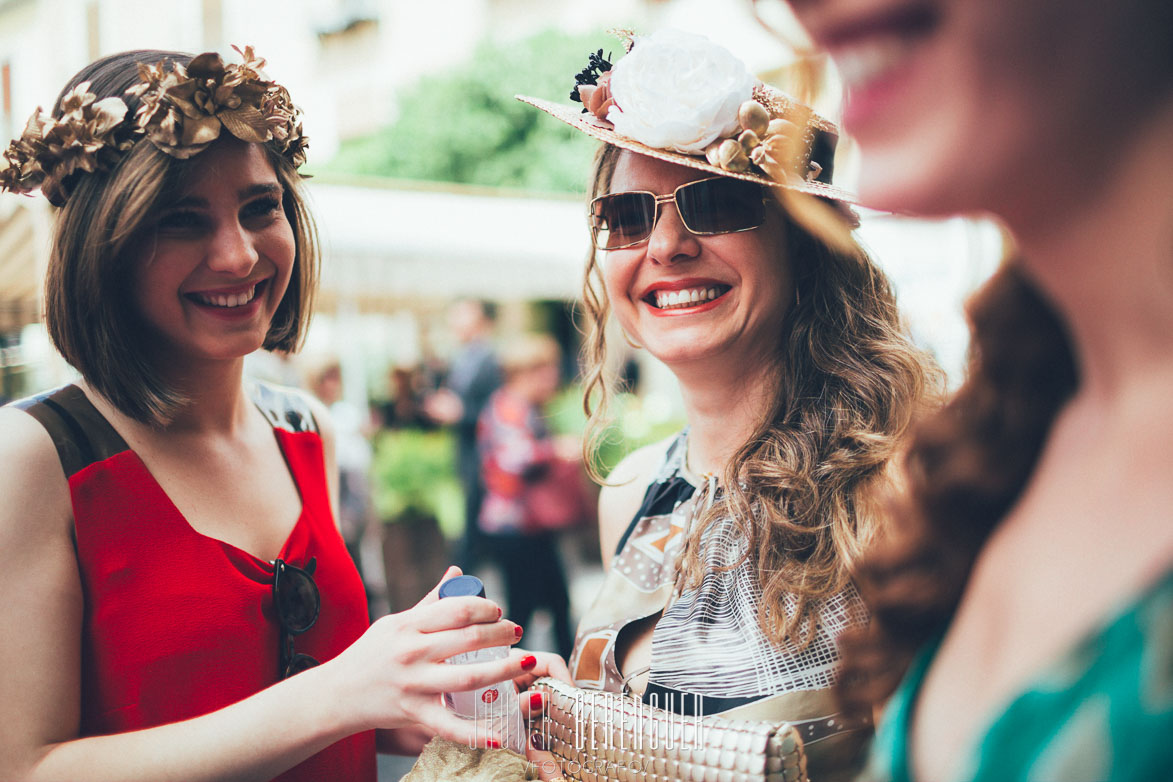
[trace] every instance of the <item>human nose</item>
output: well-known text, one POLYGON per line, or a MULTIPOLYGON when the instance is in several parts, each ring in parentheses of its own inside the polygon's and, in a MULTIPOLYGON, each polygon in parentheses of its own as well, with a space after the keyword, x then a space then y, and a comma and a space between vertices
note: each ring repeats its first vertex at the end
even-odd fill
POLYGON ((207 264, 211 269, 242 277, 248 275, 260 259, 252 234, 236 221, 219 227, 215 233, 208 253, 207 264))
POLYGON ((680 217, 674 197, 665 197, 658 200, 657 206, 659 213, 648 242, 648 256, 652 261, 662 265, 670 265, 696 256, 700 250, 699 238, 686 227, 680 217))

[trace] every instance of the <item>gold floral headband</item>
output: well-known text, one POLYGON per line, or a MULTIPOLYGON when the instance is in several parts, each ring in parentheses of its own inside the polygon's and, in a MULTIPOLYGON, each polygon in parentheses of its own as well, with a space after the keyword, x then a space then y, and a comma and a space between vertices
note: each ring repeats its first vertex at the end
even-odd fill
POLYGON ((252 46, 234 48, 244 58, 243 64, 225 64, 217 52, 199 54, 185 66, 175 63, 169 70, 163 62, 152 65, 139 64, 140 82, 125 93, 139 99, 138 109, 131 118, 127 104, 117 96, 100 100, 89 91, 90 82, 80 83, 63 98, 59 119, 37 107, 22 133, 0 157, 0 189, 25 194, 39 189, 51 203, 61 207, 69 196, 69 179, 74 173, 108 170, 143 136, 164 153, 182 160, 198 154, 219 138, 222 128, 242 141, 268 144, 299 168, 304 162, 308 139, 303 133, 298 110, 285 87, 263 77, 264 60, 255 56, 252 46))

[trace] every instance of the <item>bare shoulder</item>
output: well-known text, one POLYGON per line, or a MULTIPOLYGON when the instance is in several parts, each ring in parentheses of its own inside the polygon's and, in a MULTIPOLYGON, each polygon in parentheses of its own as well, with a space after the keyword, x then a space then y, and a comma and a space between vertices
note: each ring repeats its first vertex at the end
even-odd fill
POLYGON ((0 408, 0 429, 6 434, 0 440, 0 463, 5 466, 0 472, 0 495, 6 498, 0 506, 0 540, 4 541, 3 550, 11 552, 7 544, 52 531, 67 533, 72 522, 68 483, 53 443, 47 430, 27 412, 11 407, 0 408))
POLYGON ((81 687, 79 682, 83 596, 72 538, 73 522, 69 486, 51 438, 39 422, 21 409, 0 407, 0 465, 0 498, 0 551, 4 552, 5 566, 0 569, 0 592, 6 596, 0 614, 6 628, 18 628, 20 632, 0 634, 0 688, 7 696, 0 700, 0 719, 6 728, 0 736, 0 778, 20 778, 22 769, 31 768, 41 747, 76 736, 81 687))
POLYGON ((639 509, 648 487, 661 463, 673 437, 637 449, 629 454, 612 470, 600 492, 598 501, 601 551, 604 567, 608 566, 619 540, 639 509))

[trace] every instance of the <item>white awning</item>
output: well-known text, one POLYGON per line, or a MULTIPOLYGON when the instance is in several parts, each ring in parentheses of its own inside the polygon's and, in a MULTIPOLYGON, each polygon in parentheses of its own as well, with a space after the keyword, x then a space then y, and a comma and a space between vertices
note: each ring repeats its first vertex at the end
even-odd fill
POLYGON ((28 204, 21 204, 15 195, 0 200, 0 333, 19 331, 25 325, 37 321, 40 308, 42 258, 38 257, 41 246, 39 239, 39 222, 43 215, 35 213, 40 205, 34 205, 31 198, 28 204))
POLYGON ((479 189, 433 188, 396 189, 321 183, 310 180, 311 206, 323 238, 322 304, 327 308, 342 297, 368 306, 380 301, 402 305, 414 300, 465 297, 504 300, 577 298, 589 242, 583 200, 576 197, 503 195, 479 189))

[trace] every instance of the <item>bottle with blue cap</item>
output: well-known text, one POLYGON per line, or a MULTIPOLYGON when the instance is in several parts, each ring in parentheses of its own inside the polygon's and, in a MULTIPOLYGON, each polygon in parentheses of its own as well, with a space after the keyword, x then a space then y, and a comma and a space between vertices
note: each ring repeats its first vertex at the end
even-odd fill
MULTIPOLYGON (((503 746, 522 754, 525 750, 525 733, 519 709, 519 698, 516 687, 511 679, 488 686, 469 691, 444 694, 445 705, 463 718, 476 720, 487 735, 499 736, 503 746)), ((460 575, 441 583, 438 593, 440 599, 463 596, 486 597, 483 582, 475 576, 460 575)), ((451 664, 464 664, 503 659, 510 655, 508 646, 481 649, 453 656, 446 661, 451 664)))

